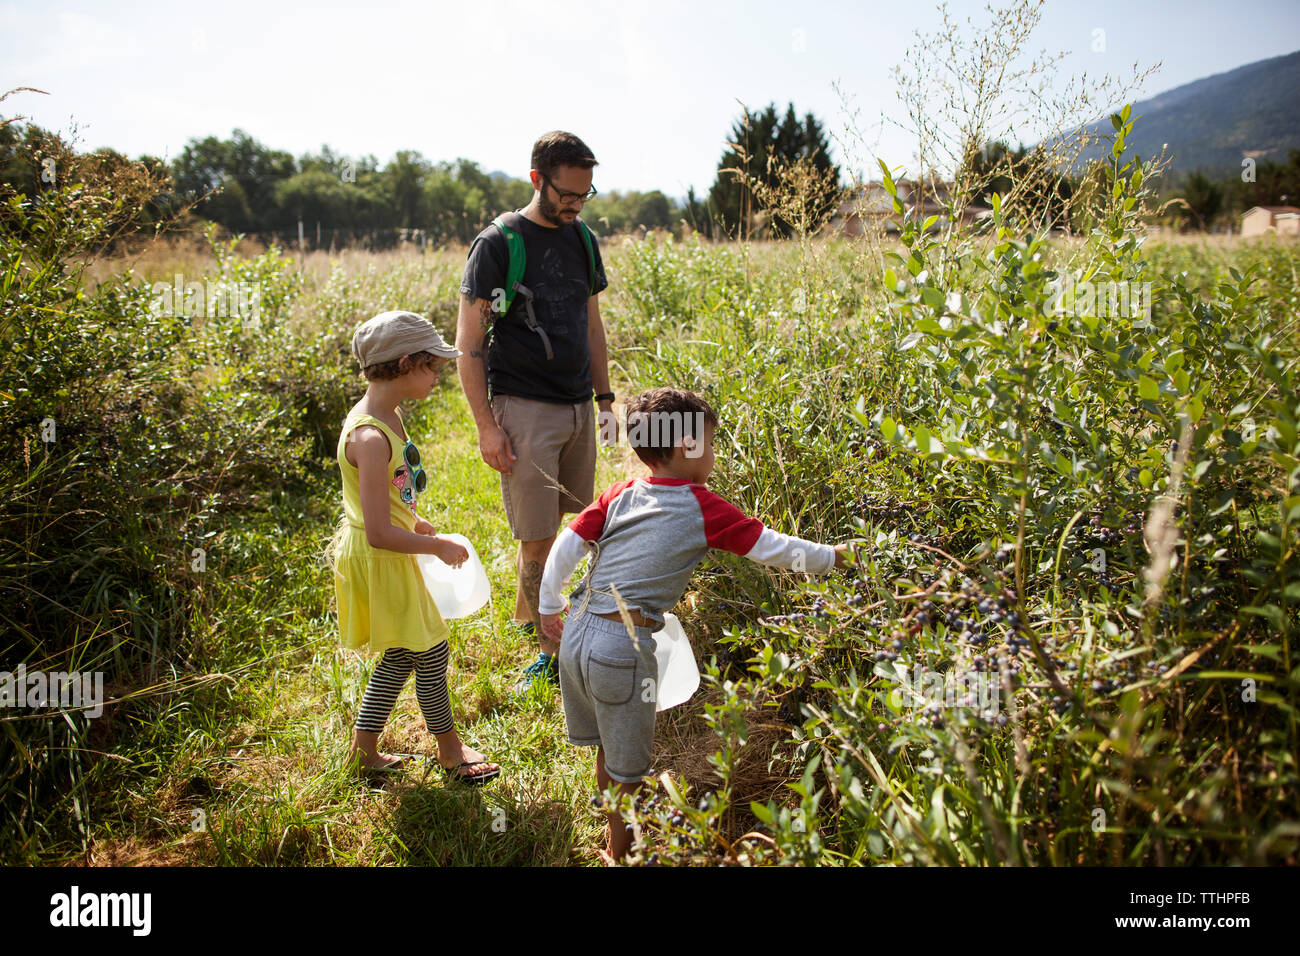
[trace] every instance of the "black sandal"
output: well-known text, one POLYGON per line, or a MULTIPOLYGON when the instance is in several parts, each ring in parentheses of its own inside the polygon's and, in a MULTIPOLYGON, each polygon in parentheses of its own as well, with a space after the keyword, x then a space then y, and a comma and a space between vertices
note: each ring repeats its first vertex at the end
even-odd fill
POLYGON ((494 769, 488 769, 475 773, 465 773, 463 768, 470 767, 480 764, 487 764, 492 762, 484 758, 483 760, 464 761, 455 767, 442 767, 449 780, 455 780, 470 786, 479 786, 487 783, 499 776, 500 772, 499 766, 494 769))

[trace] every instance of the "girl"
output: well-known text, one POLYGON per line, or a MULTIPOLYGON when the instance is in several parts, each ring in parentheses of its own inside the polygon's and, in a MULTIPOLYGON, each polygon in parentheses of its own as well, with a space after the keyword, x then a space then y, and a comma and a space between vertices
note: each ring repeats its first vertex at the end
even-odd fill
POLYGON ((424 584, 414 555, 432 554, 453 567, 467 559, 467 549, 436 535, 433 525, 417 516, 416 501, 429 482, 418 449, 408 438, 397 407, 402 400, 427 398, 446 364, 459 355, 422 316, 391 310, 366 321, 355 332, 351 350, 370 386, 346 417, 337 447, 345 514, 335 544, 335 582, 343 647, 382 654, 364 693, 349 755, 369 772, 391 770, 424 758, 407 754, 388 755, 378 752, 378 738, 411 671, 415 669, 417 696, 427 729, 436 736, 439 763, 449 776, 477 786, 495 778, 501 768, 462 742, 454 727, 446 680, 449 632, 424 584))

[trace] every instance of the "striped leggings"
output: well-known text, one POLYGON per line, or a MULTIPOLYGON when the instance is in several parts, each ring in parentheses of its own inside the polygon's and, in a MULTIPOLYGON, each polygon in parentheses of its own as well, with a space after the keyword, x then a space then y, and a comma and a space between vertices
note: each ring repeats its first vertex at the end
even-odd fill
POLYGON ((380 733, 387 721, 399 695, 414 668, 416 675, 417 699, 428 730, 435 735, 449 732, 454 725, 446 679, 449 650, 448 642, 444 640, 434 647, 420 653, 404 648, 390 648, 386 650, 374 670, 364 693, 355 727, 357 731, 380 733))

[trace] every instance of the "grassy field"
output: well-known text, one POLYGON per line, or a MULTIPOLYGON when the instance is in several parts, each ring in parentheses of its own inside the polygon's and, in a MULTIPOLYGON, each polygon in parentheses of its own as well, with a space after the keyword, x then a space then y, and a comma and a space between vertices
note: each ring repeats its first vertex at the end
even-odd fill
MULTIPOLYGON (((1123 167, 1089 237, 1050 241, 1011 227, 973 241, 909 230, 888 244, 827 240, 717 245, 659 237, 605 243, 611 286, 602 299, 617 395, 667 383, 704 393, 722 418, 713 489, 779 530, 818 540, 863 542, 859 567, 821 580, 718 554, 698 570, 678 611, 707 675, 694 700, 660 716, 655 749, 660 803, 635 811, 644 846, 631 862, 695 865, 1294 864, 1300 851, 1297 608, 1300 601, 1299 252, 1294 242, 1145 242, 1140 174, 1123 167), (1058 299, 1060 279, 1150 291, 1147 309, 1117 311, 1103 298, 1058 299), (918 680, 975 678, 993 687, 993 711, 962 692, 934 698, 918 680)), ((407 416, 434 479, 424 517, 473 540, 493 580, 492 608, 452 627, 452 698, 462 734, 505 768, 500 781, 476 791, 410 773, 377 792, 348 776, 341 762, 370 663, 339 651, 323 549, 338 515, 337 427, 362 390, 347 348, 355 324, 390 307, 424 312, 450 337, 464 250, 306 257, 215 242, 211 249, 157 248, 131 261, 80 258, 96 219, 72 197, 34 209, 25 230, 0 233, 8 355, 0 429, 6 437, 0 523, 5 665, 104 671, 111 701, 99 719, 16 711, 1 715, 0 859, 8 863, 595 865, 603 823, 593 807, 594 754, 568 746, 555 692, 513 701, 510 687, 535 651, 513 631, 513 555, 494 473, 480 459, 465 401, 452 378, 407 416), (149 285, 177 275, 218 288, 244 283, 259 293, 258 318, 159 313, 149 285)), ((432 752, 408 688, 381 744, 395 750, 432 752)), ((596 487, 642 471, 625 447, 601 450, 596 487)))

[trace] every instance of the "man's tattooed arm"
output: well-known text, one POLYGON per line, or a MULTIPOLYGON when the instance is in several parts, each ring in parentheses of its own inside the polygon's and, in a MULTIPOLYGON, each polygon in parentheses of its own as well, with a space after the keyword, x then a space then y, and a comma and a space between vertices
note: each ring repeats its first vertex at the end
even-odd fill
POLYGON ((487 346, 486 339, 491 327, 491 305, 489 300, 475 298, 462 294, 458 317, 456 343, 462 354, 456 361, 463 390, 481 436, 486 431, 493 431, 496 427, 488 401, 487 384, 487 346))

